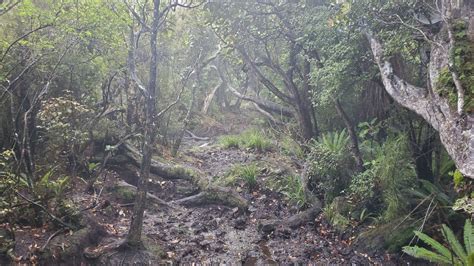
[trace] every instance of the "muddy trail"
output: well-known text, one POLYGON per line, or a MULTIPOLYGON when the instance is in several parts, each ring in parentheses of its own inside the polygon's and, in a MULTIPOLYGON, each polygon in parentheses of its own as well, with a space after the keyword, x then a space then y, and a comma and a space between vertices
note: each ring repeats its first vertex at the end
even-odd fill
MULTIPOLYGON (((348 235, 339 233, 332 229, 321 215, 313 221, 296 229, 274 224, 269 221, 284 221, 298 212, 298 208, 287 200, 284 194, 275 188, 279 181, 291 174, 297 174, 302 170, 300 163, 288 156, 282 155, 276 148, 260 153, 250 149, 242 148, 223 149, 218 143, 219 136, 228 133, 233 129, 210 132, 202 131, 198 132, 201 139, 186 137, 180 154, 176 159, 162 154, 167 160, 196 168, 205 173, 210 182, 218 182, 236 165, 256 164, 259 168, 256 186, 250 190, 242 180, 236 180, 231 187, 249 202, 248 210, 243 212, 236 208, 228 207, 222 204, 198 204, 185 207, 178 205, 168 208, 150 203, 145 213, 143 233, 152 253, 158 254, 164 263, 225 263, 255 265, 253 264, 310 263, 339 264, 397 264, 381 254, 365 254, 357 252, 351 245, 352 238, 348 235)), ((105 229, 102 237, 83 245, 79 249, 98 249, 124 237, 127 232, 133 207, 133 193, 123 190, 123 184, 135 185, 139 169, 129 164, 111 167, 103 174, 94 195, 84 192, 85 183, 75 180, 73 193, 66 196, 83 210, 83 214, 105 229)), ((56 229, 44 227, 34 232, 32 228, 21 228, 17 229, 15 254, 22 255, 18 261, 24 260, 42 246, 47 245, 50 252, 46 261, 61 261, 67 264, 84 263, 84 257, 74 253, 73 249, 67 254, 68 247, 74 247, 74 233, 65 231, 55 235, 56 229)), ((149 181, 149 193, 167 202, 171 202, 197 194, 197 187, 186 180, 164 180, 157 176, 153 176, 149 181)))

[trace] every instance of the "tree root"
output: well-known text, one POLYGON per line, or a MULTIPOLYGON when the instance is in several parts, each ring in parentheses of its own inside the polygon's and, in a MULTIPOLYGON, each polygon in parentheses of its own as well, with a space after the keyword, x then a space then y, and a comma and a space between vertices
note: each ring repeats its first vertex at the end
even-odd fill
POLYGON ((282 223, 282 224, 291 228, 296 228, 309 222, 314 221, 317 216, 322 210, 322 206, 320 202, 319 201, 314 201, 312 206, 306 210, 302 212, 296 214, 292 216, 282 223))
MULTIPOLYGON (((161 199, 150 193, 147 193, 147 198, 150 202, 159 206, 171 209, 176 209, 176 206, 173 206, 173 204, 167 202, 162 199, 161 199)), ((117 183, 117 187, 126 188, 134 191, 134 193, 137 189, 137 187, 127 183, 124 181, 120 181, 117 183)))
MULTIPOLYGON (((209 179, 204 176, 199 170, 187 167, 166 164, 152 159, 150 170, 151 173, 167 180, 177 180, 179 179, 188 181, 199 188, 200 192, 198 194, 168 203, 151 194, 147 193, 147 197, 157 204, 161 206, 172 208, 176 208, 175 203, 184 206, 199 206, 207 204, 222 204, 227 206, 236 207, 242 210, 247 209, 248 205, 248 201, 240 196, 240 195, 228 188, 211 185, 209 179)), ((125 163, 130 163, 136 167, 140 167, 141 159, 141 155, 139 151, 127 143, 123 143, 119 148, 119 154, 109 159, 109 163, 121 165, 125 163)), ((136 189, 136 187, 127 183, 123 182, 129 187, 136 189)), ((118 184, 121 186, 124 184, 118 184)))
POLYGON ((200 206, 208 204, 220 204, 229 206, 233 207, 237 207, 242 210, 246 210, 248 208, 248 204, 247 200, 242 197, 238 194, 230 189, 221 187, 208 187, 208 188, 197 194, 189 197, 183 198, 173 202, 187 207, 194 206, 200 206))

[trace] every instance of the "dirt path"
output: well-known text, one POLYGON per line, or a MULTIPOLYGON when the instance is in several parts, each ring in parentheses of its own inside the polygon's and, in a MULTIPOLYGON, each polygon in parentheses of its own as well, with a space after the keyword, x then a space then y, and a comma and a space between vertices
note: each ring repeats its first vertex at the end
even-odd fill
MULTIPOLYGON (((258 187, 250 191, 243 182, 237 182, 231 187, 251 203, 247 213, 242 213, 235 209, 217 204, 194 207, 178 207, 174 209, 166 209, 150 205, 146 212, 143 230, 147 240, 157 249, 152 252, 160 253, 162 260, 174 263, 225 263, 255 265, 280 263, 365 264, 396 264, 380 256, 371 257, 356 252, 350 245, 348 240, 341 240, 338 233, 332 230, 321 216, 313 222, 295 229, 271 226, 268 221, 285 220, 297 212, 297 208, 288 202, 283 194, 272 189, 272 184, 289 174, 299 172, 298 164, 289 157, 281 155, 277 149, 260 154, 248 149, 224 149, 215 144, 220 133, 207 135, 208 140, 197 141, 188 138, 184 141, 181 155, 174 161, 198 168, 211 179, 222 177, 235 165, 254 163, 259 165, 258 187)), ((97 246, 103 246, 126 235, 130 221, 133 199, 126 195, 118 198, 114 186, 123 180, 131 184, 136 182, 138 170, 130 165, 110 169, 99 183, 98 188, 99 194, 91 195, 84 192, 85 183, 76 180, 74 184, 75 188, 66 197, 83 210, 83 214, 105 228, 107 235, 97 246), (94 200, 99 201, 91 209, 94 200)), ((166 201, 176 200, 195 194, 197 190, 191 183, 182 180, 174 181, 167 181, 155 176, 150 181, 149 189, 150 193, 166 201)), ((28 254, 34 253, 31 247, 42 246, 48 237, 58 229, 44 226, 38 236, 30 234, 31 230, 18 228, 16 254, 28 259, 28 254)), ((84 258, 79 254, 73 253, 72 257, 65 255, 55 255, 54 250, 63 251, 71 246, 73 234, 70 232, 54 238, 48 245, 55 260, 61 260, 67 265, 83 263, 84 258)))
MULTIPOLYGON (((346 242, 338 240, 336 232, 332 231, 321 217, 313 223, 296 229, 282 228, 273 228, 266 223, 271 220, 285 220, 296 212, 296 209, 284 200, 284 195, 266 187, 270 179, 287 171, 298 172, 297 166, 289 158, 282 156, 275 151, 255 155, 253 151, 242 149, 223 149, 215 145, 216 137, 206 141, 196 141, 188 139, 185 144, 182 158, 188 163, 208 174, 209 178, 222 176, 237 164, 257 163, 264 166, 258 178, 259 187, 251 192, 242 184, 236 184, 235 189, 250 202, 249 212, 242 214, 231 208, 217 205, 184 208, 170 212, 147 212, 144 230, 146 235, 155 240, 162 246, 166 255, 165 260, 181 263, 243 263, 247 264, 290 263, 308 263, 312 262, 337 264, 350 263, 362 264, 382 262, 382 258, 371 259, 366 255, 355 252, 346 242)), ((184 196, 179 191, 186 191, 185 184, 172 184, 166 181, 163 185, 164 189, 153 192, 159 197, 171 200, 184 196)))

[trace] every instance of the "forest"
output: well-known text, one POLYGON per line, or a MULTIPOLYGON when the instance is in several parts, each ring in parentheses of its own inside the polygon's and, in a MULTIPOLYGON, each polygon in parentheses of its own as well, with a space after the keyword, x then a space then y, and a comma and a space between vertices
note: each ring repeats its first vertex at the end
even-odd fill
POLYGON ((0 0, 0 265, 126 265, 197 264, 448 265, 474 265, 474 0, 45 0, 0 0))

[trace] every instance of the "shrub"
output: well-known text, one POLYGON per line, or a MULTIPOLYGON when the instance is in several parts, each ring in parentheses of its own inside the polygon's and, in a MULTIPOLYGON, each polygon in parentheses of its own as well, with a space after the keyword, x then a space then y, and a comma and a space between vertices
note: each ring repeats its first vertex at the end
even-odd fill
POLYGON ((93 111, 86 106, 74 100, 72 96, 68 95, 62 97, 52 98, 45 102, 38 116, 41 126, 47 131, 46 138, 47 143, 45 151, 51 154, 53 160, 59 160, 64 154, 71 155, 77 155, 80 148, 88 139, 88 134, 87 130, 92 119, 93 111))
POLYGON ((359 202, 369 200, 374 196, 375 180, 375 176, 371 168, 366 171, 359 173, 352 177, 349 187, 349 194, 354 201, 359 202))
POLYGON ((308 168, 308 174, 311 186, 317 194, 322 194, 326 202, 331 202, 333 198, 339 195, 349 184, 351 173, 352 158, 348 153, 340 151, 341 152, 336 152, 324 144, 317 142, 313 142, 310 146, 310 152, 308 156, 309 167, 308 168))

